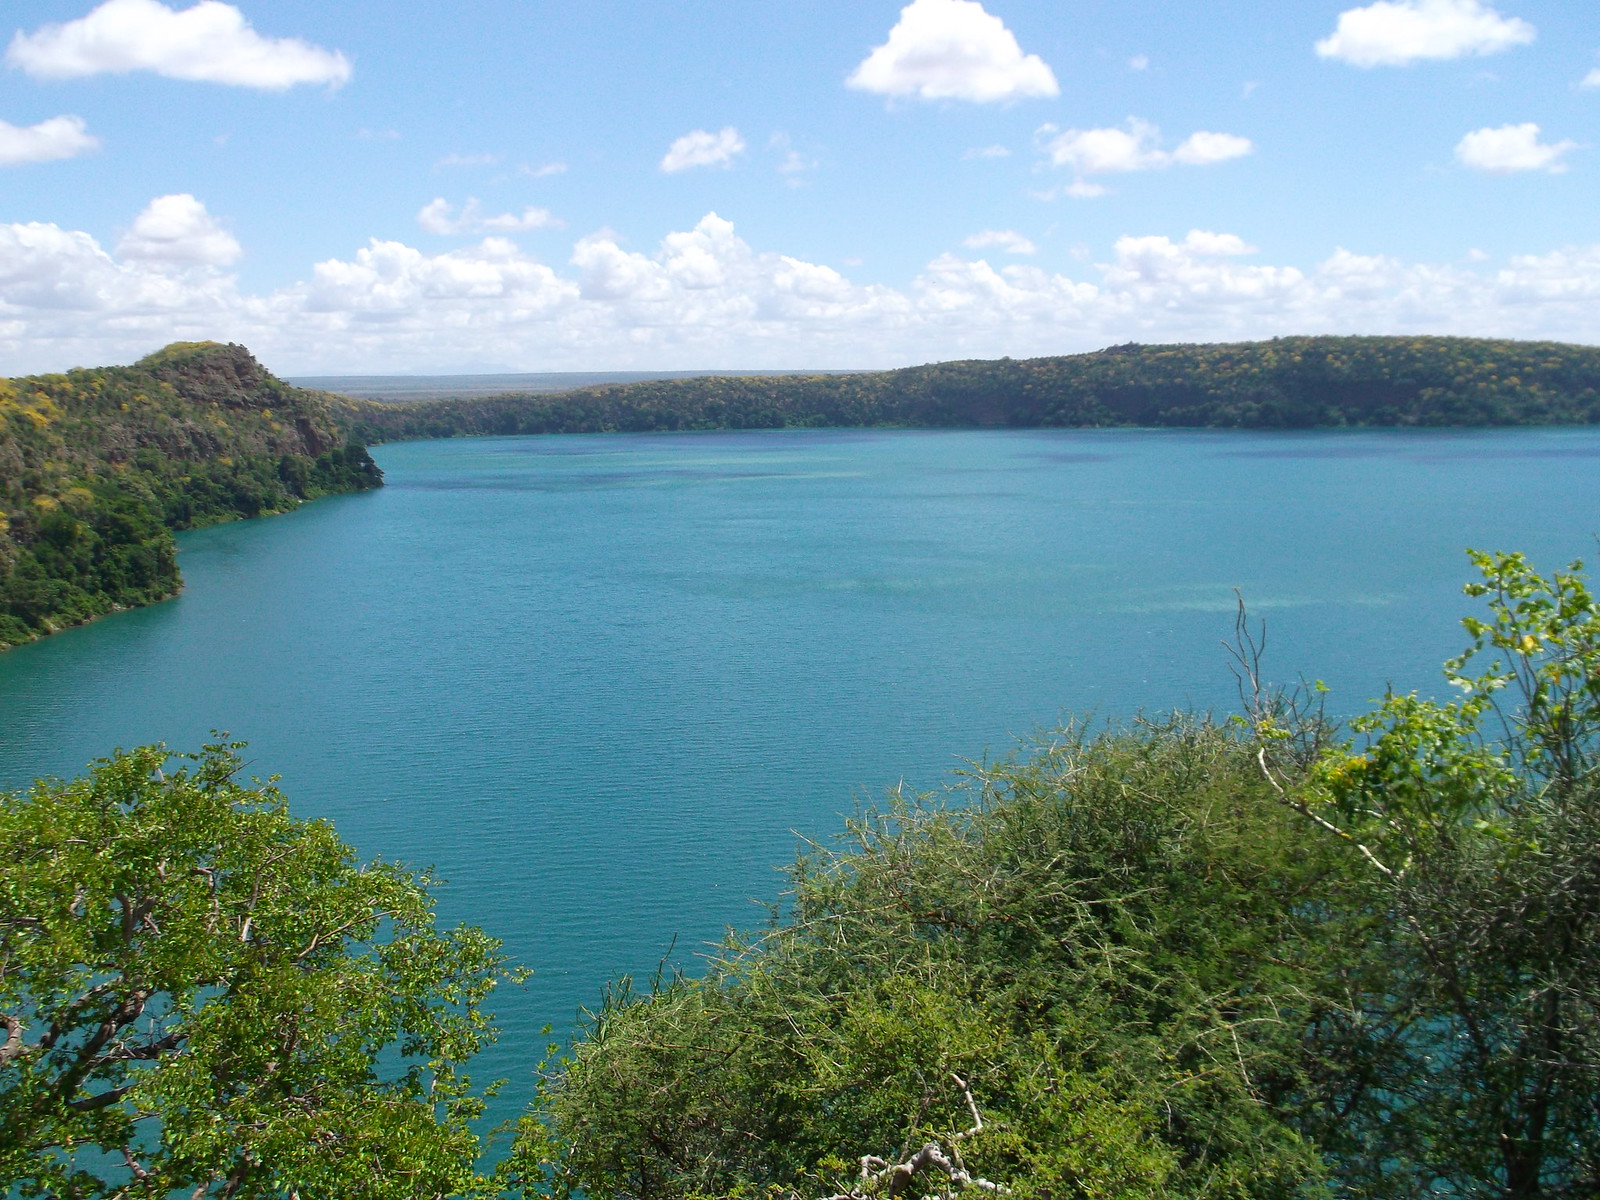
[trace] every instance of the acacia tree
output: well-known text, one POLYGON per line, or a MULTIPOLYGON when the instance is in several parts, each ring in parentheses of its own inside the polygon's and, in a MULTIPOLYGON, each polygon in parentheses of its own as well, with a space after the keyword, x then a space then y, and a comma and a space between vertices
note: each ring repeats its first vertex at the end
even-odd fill
POLYGON ((162 746, 117 753, 74 782, 40 781, 28 794, 0 795, 0 1178, 25 1195, 72 1197, 289 1197, 392 1198, 475 1194, 487 1186, 475 1169, 480 1143, 470 1124, 484 1106, 461 1067, 494 1033, 482 1003, 507 972, 496 941, 475 928, 437 929, 427 877, 384 862, 360 864, 328 823, 295 820, 275 786, 238 782, 240 743, 210 745, 175 770, 162 746))
POLYGON ((1350 991, 1358 997, 1345 1016, 1311 1031, 1325 1048, 1342 1047, 1348 1068, 1324 1078, 1326 1107, 1310 1129, 1358 1193, 1393 1197, 1447 1195, 1551 1200, 1600 1192, 1600 715, 1600 608, 1581 576, 1582 563, 1544 579, 1518 554, 1471 554, 1482 578, 1464 589, 1487 602, 1487 619, 1467 618, 1471 647, 1446 665, 1446 679, 1461 695, 1450 704, 1394 693, 1352 726, 1366 741, 1304 751, 1321 728, 1287 719, 1283 702, 1255 707, 1261 765, 1284 799, 1323 832, 1359 850, 1370 908, 1386 918, 1350 991))

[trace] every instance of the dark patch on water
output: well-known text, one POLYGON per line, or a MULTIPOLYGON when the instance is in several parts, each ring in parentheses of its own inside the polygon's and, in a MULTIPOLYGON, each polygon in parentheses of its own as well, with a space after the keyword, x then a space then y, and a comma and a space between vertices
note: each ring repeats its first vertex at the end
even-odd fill
POLYGON ((1591 459, 1600 458, 1600 446, 1595 447, 1466 449, 1410 456, 1416 461, 1434 463, 1461 461, 1476 461, 1560 459, 1591 459))
POLYGON ((1224 458, 1278 460, 1313 459, 1360 459, 1389 456, 1405 453, 1404 447, 1395 446, 1363 445, 1359 446, 1337 446, 1291 449, 1260 449, 1217 451, 1212 457, 1224 458))
POLYGON ((647 487, 696 482, 741 482, 786 477, 782 472, 737 472, 684 468, 680 469, 645 471, 587 471, 580 473, 531 477, 518 473, 501 473, 443 479, 417 479, 391 482, 390 486, 400 490, 448 492, 466 491, 515 492, 543 492, 558 493, 647 487))
POLYGON ((1116 456, 1112 455, 1088 452, 1065 452, 1039 451, 1019 454, 1018 458, 1038 460, 1045 462, 1063 464, 1089 464, 1115 461, 1116 456))

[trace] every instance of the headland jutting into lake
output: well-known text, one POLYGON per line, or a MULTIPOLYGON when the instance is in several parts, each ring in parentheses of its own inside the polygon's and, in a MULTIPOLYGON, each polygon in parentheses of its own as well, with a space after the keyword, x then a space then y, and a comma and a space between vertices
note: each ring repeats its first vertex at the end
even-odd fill
POLYGON ((242 346, 177 343, 134 364, 0 381, 0 499, 7 519, 0 531, 0 648, 107 613, 169 597, 181 586, 170 532, 282 511, 317 496, 381 486, 381 476, 363 446, 381 441, 470 435, 819 427, 1024 428, 1139 426, 1281 429, 1363 426, 1472 426, 1592 423, 1600 418, 1600 348, 1553 343, 1430 337, 1305 337, 1239 344, 1116 347, 1090 354, 1034 359, 951 362, 891 371, 833 375, 715 376, 586 388, 568 392, 434 400, 388 405, 294 387, 270 375, 242 346))

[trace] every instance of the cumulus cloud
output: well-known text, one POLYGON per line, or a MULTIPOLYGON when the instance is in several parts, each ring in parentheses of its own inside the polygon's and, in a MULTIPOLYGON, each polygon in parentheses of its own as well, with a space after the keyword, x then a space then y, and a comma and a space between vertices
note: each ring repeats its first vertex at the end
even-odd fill
POLYGON ((923 100, 960 100, 981 103, 1007 102, 1024 98, 1058 96, 1060 89, 1052 69, 1037 55, 1025 55, 1010 29, 975 0, 914 0, 903 9, 885 44, 876 47, 846 80, 849 87, 895 98, 912 97, 923 100))
POLYGON ((88 133, 86 123, 77 116, 58 116, 28 127, 19 127, 0 120, 0 167, 60 160, 86 153, 99 147, 99 139, 88 133))
POLYGON ((155 0, 107 0, 83 18, 57 25, 48 25, 31 34, 18 31, 9 45, 6 62, 36 78, 56 80, 147 70, 169 78, 278 90, 301 84, 327 84, 336 87, 350 79, 351 65, 343 54, 318 47, 296 38, 266 38, 255 32, 238 9, 219 0, 206 0, 179 12, 155 0))
POLYGON ((1493 54, 1533 42, 1536 28, 1521 18, 1507 18, 1481 0, 1379 0, 1374 4, 1341 12, 1334 33, 1315 44, 1316 53, 1321 57, 1339 60, 1358 67, 1401 66, 1424 60, 1443 60, 1493 54))
POLYGON ((329 259, 314 265, 310 281, 274 295, 270 308, 298 318, 305 331, 381 327, 403 337, 426 333, 418 319, 436 320, 460 329, 463 317, 475 311, 494 314, 495 320, 512 326, 545 317, 576 296, 576 288, 549 268, 522 254, 509 239, 491 237, 474 247, 431 256, 397 241, 374 239, 351 260, 329 259))
POLYGON ((1563 172, 1568 168, 1563 156, 1577 147, 1577 143, 1569 140, 1553 143, 1540 142, 1540 125, 1530 122, 1476 130, 1464 136, 1455 149, 1456 159, 1465 166, 1496 174, 1508 174, 1542 170, 1553 173, 1563 172))
POLYGON ((1248 139, 1237 135, 1204 131, 1199 131, 1186 138, 1172 153, 1173 162, 1184 165, 1203 166, 1221 163, 1253 153, 1253 143, 1248 139))
MULTIPOLYGON (((1231 134, 1202 131, 1192 134, 1171 151, 1162 148, 1159 128, 1147 121, 1131 117, 1124 126, 1082 130, 1072 129, 1061 131, 1048 124, 1039 130, 1040 145, 1052 166, 1072 168, 1079 176, 1131 172, 1166 168, 1175 164, 1195 166, 1213 165, 1250 154, 1255 147, 1249 139, 1231 134)), ((1081 197, 1101 193, 1080 188, 1076 195, 1081 197)))
POLYGON ((963 246, 974 249, 997 248, 1008 254, 1021 255, 1031 255, 1037 253, 1038 247, 1029 239, 1020 233, 1012 230, 1001 230, 985 229, 964 239, 963 246))
POLYGON ((1102 262, 1083 261, 1071 274, 948 253, 934 258, 904 287, 859 283, 830 266, 751 246, 715 212, 644 251, 626 248, 610 231, 579 238, 565 264, 543 264, 503 236, 435 254, 386 238, 311 266, 301 282, 266 293, 248 294, 225 269, 238 251, 192 197, 164 197, 151 204, 113 255, 88 234, 42 223, 0 224, 0 358, 17 372, 132 359, 168 341, 207 338, 244 342, 281 372, 429 370, 476 359, 543 369, 881 365, 946 358, 1065 353, 1119 342, 1221 340, 1326 332, 1474 334, 1600 342, 1600 244, 1507 258, 1504 265, 1415 263, 1338 248, 1313 265, 1263 262, 1243 237, 1228 231, 1129 234, 1117 239, 1102 262))
POLYGON ((164 269, 183 269, 195 267, 224 267, 237 261, 242 255, 241 245, 206 209, 192 194, 181 193, 157 197, 139 214, 117 246, 116 253, 122 259, 164 269))
POLYGON ((675 173, 698 167, 731 167, 734 158, 745 151, 746 145, 736 128, 729 126, 715 133, 700 129, 695 130, 676 139, 659 164, 659 170, 668 173, 675 173))
POLYGON ((469 198, 459 209, 440 196, 425 205, 417 214, 418 224, 424 231, 441 236, 487 233, 520 233, 545 228, 559 228, 564 224, 547 209, 529 206, 520 213, 507 212, 495 215, 484 215, 476 198, 469 198))

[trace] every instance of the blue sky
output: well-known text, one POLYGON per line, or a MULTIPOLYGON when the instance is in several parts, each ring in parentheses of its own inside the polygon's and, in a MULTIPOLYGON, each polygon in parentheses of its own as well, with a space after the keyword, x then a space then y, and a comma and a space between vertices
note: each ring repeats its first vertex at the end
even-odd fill
POLYGON ((1123 341, 1219 340, 1296 333, 1465 333, 1600 342, 1600 7, 1564 0, 1296 0, 1283 4, 1126 0, 853 0, 428 4, 392 2, 11 0, 0 86, 0 375, 127 360, 178 337, 244 341, 283 373, 886 366, 953 357, 1066 353, 1123 341))

